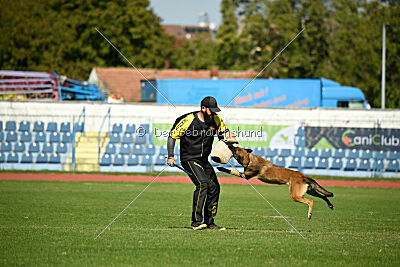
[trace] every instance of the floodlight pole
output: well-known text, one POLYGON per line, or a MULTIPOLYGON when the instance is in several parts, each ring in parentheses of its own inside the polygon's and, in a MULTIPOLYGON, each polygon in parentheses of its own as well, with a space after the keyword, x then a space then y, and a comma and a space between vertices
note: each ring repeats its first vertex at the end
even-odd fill
POLYGON ((386 35, 385 22, 382 27, 382 69, 381 88, 381 109, 385 109, 385 63, 386 45, 386 35))

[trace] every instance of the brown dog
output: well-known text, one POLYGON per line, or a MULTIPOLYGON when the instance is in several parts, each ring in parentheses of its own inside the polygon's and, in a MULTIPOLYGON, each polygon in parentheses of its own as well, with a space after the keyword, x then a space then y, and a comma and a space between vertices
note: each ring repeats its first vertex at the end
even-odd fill
POLYGON ((218 170, 224 172, 247 179, 256 178, 266 183, 275 184, 289 184, 290 197, 295 201, 305 203, 309 206, 308 214, 308 218, 311 219, 312 214, 313 200, 310 200, 303 197, 304 193, 323 199, 332 210, 334 207, 326 197, 333 197, 333 193, 329 192, 322 187, 313 179, 304 175, 300 171, 295 171, 278 166, 265 159, 255 155, 251 154, 252 150, 250 149, 245 149, 235 146, 231 143, 226 143, 232 152, 234 157, 244 168, 244 173, 240 173, 237 171, 231 170, 221 167, 217 167, 218 170))

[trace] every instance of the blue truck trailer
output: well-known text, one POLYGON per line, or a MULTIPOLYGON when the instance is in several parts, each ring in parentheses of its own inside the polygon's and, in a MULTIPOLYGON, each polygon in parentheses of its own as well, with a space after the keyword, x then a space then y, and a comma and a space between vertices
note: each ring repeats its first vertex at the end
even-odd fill
POLYGON ((354 87, 342 86, 338 83, 329 79, 319 78, 314 79, 256 79, 253 81, 250 79, 222 79, 218 80, 210 79, 163 79, 142 83, 142 99, 149 95, 155 96, 154 102, 165 104, 173 103, 175 105, 198 105, 200 100, 207 95, 213 95, 221 106, 256 107, 305 107, 309 108, 320 107, 335 108, 339 107, 344 108, 367 108, 368 103, 362 91, 358 88, 354 87), (157 87, 157 92, 153 87, 157 87))

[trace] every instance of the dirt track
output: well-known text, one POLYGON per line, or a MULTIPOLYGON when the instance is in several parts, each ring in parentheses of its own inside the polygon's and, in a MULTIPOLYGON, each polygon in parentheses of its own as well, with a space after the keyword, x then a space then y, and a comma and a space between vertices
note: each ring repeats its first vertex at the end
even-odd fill
MULTIPOLYGON (((149 182, 155 177, 151 176, 138 176, 118 175, 96 174, 73 174, 29 173, 0 173, 0 180, 20 180, 43 181, 97 181, 120 182, 149 182)), ((325 186, 348 187, 363 187, 386 188, 400 188, 400 182, 394 181, 356 181, 334 180, 317 180, 320 185, 325 186)), ((159 176, 155 182, 164 183, 191 183, 190 179, 185 176, 159 176)), ((220 184, 247 184, 247 182, 239 178, 221 177, 219 178, 220 184)), ((256 179, 251 180, 251 184, 261 184, 266 185, 266 184, 256 179)))

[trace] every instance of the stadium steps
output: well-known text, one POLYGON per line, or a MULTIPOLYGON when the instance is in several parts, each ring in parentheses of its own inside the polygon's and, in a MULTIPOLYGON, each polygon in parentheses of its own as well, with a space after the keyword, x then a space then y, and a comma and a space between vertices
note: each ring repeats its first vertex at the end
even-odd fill
MULTIPOLYGON (((76 142, 75 157, 75 171, 81 171, 86 172, 95 171, 99 171, 99 166, 97 161, 98 159, 98 132, 86 132, 84 137, 81 133, 77 134, 76 142)), ((101 133, 101 155, 104 154, 106 146, 109 140, 107 133, 101 133)), ((70 168, 72 161, 72 152, 67 161, 65 168, 70 168)))

